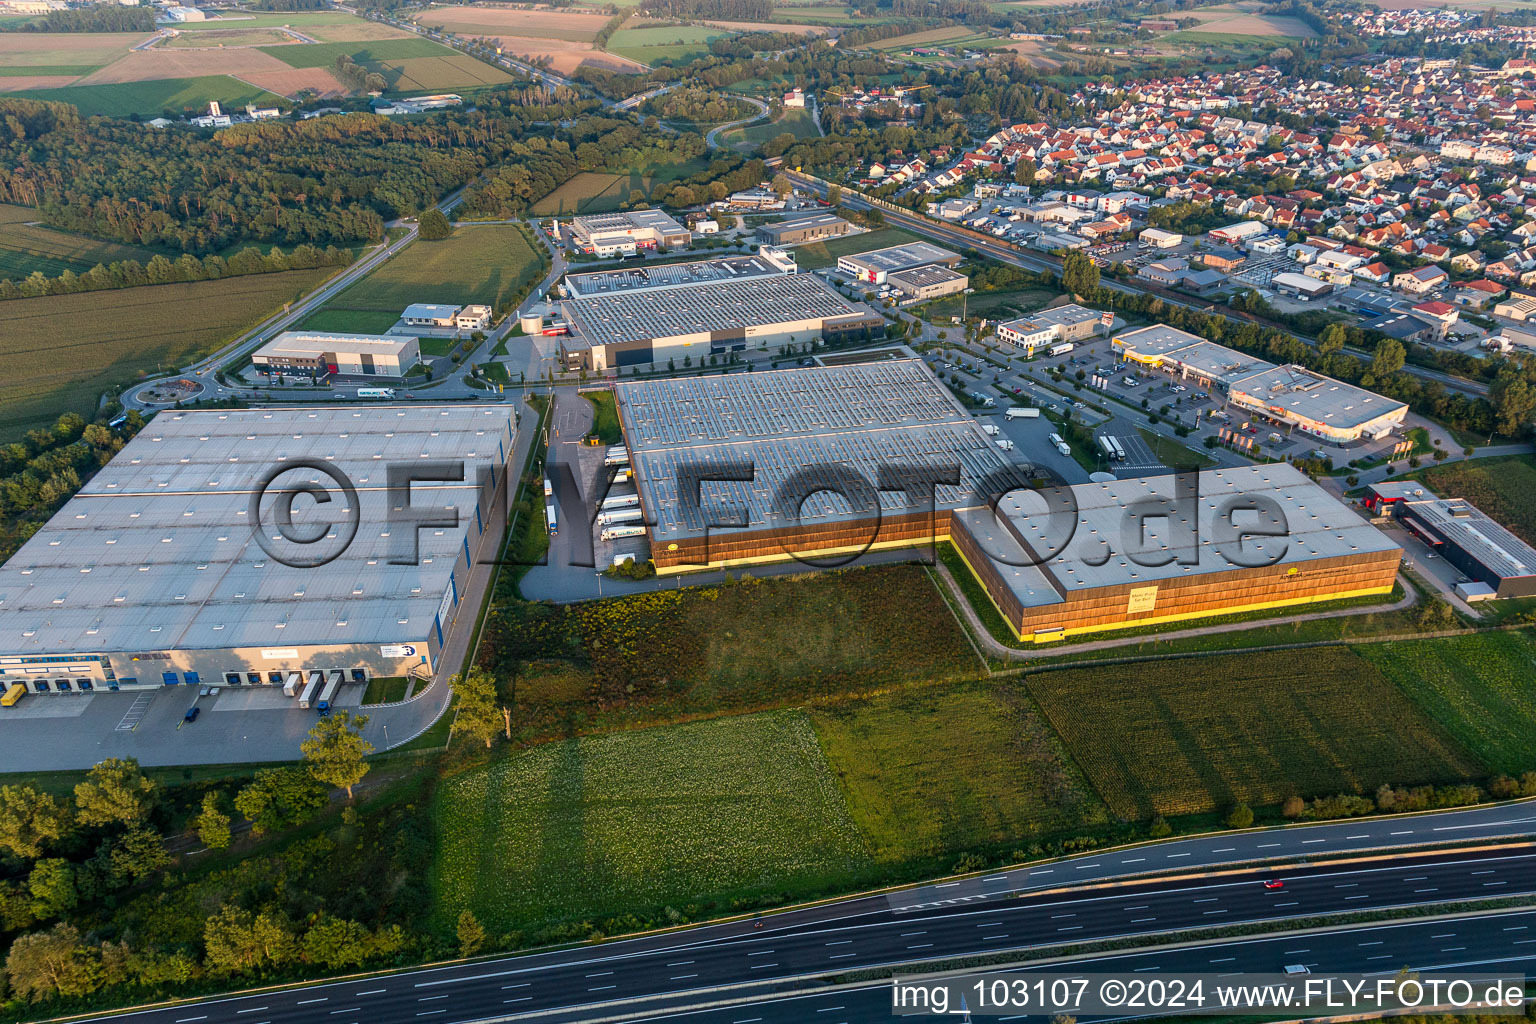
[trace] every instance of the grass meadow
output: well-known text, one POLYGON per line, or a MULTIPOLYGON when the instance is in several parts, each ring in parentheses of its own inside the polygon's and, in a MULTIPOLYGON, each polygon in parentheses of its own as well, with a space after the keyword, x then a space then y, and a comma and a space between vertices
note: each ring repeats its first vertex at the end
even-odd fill
POLYGON ((0 378, 7 382, 0 403, 0 443, 15 440, 32 428, 53 422, 63 412, 74 411, 90 417, 102 392, 114 385, 129 382, 140 372, 183 365, 223 345, 325 279, 335 268, 252 275, 220 280, 103 291, 0 302, 0 378))
POLYGON ((1401 687, 1418 708, 1487 765, 1489 771, 1516 774, 1536 769, 1536 639, 1529 632, 1499 631, 1449 638, 1361 646, 1360 653, 1401 687))
POLYGON ((303 329, 370 333, 385 330, 396 322, 404 308, 412 303, 485 304, 496 308, 512 299, 524 285, 543 274, 543 262, 516 225, 460 225, 447 240, 417 241, 305 319, 303 329))
POLYGON ((74 104, 84 116, 99 115, 125 117, 134 114, 157 116, 166 110, 178 115, 203 112, 211 101, 219 101, 225 109, 239 110, 248 104, 267 106, 287 105, 282 97, 226 75, 210 75, 188 78, 161 79, 137 82, 69 86, 28 90, 15 94, 29 99, 50 100, 74 104))
POLYGON ((782 711, 551 743, 445 780, 439 789, 436 883, 439 918, 449 921, 468 908, 486 925, 499 929, 671 907, 695 917, 703 905, 725 910, 733 899, 778 891, 845 885, 866 872, 869 858, 805 713, 782 711))
POLYGON ((611 36, 606 46, 606 50, 645 64, 652 64, 661 60, 689 60, 708 53, 708 45, 713 39, 730 34, 724 30, 692 25, 661 25, 633 28, 621 28, 611 36))
POLYGON ((1240 801, 1256 805, 1275 804, 1294 794, 1306 797, 1343 792, 1370 792, 1382 784, 1442 783, 1483 776, 1481 766, 1449 733, 1420 711, 1372 662, 1343 647, 1296 652, 1267 652, 1041 672, 1028 676, 1025 682, 1075 759, 1115 814, 1134 819, 1218 811, 1240 801))
POLYGON ((338 56, 350 56, 359 64, 415 58, 454 56, 457 51, 428 39, 414 37, 357 42, 345 42, 261 47, 262 52, 267 53, 294 68, 322 68, 332 66, 338 56))
POLYGON ((807 109, 790 109, 778 120, 750 126, 729 133, 725 138, 733 146, 754 147, 785 133, 794 135, 798 139, 813 138, 819 135, 815 121, 807 109))
POLYGON ((1514 455, 1485 459, 1476 459, 1429 467, 1416 474, 1441 497, 1465 498, 1529 543, 1536 544, 1536 455, 1514 455))
POLYGON ((811 270, 834 265, 839 257, 922 240, 920 236, 895 228, 883 228, 875 231, 842 236, 798 246, 794 250, 798 264, 803 269, 811 270))

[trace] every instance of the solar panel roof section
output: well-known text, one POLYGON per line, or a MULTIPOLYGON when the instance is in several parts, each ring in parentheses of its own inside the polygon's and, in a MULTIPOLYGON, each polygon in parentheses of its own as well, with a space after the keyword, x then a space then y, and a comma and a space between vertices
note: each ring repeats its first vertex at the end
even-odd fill
MULTIPOLYGON (((776 508, 776 497, 787 480, 810 467, 824 467, 828 481, 839 471, 854 471, 874 486, 884 465, 960 465, 961 486, 940 485, 935 491, 938 508, 975 504, 982 478, 1009 471, 1010 465, 919 359, 849 365, 621 383, 615 387, 632 463, 649 515, 655 518, 654 541, 704 535, 708 523, 744 513, 754 529, 867 517, 873 510, 852 508, 845 498, 824 490, 808 497, 796 518, 776 508), (704 482, 700 506, 685 505, 677 489, 681 467, 719 468, 745 460, 755 465, 754 480, 704 482)), ((877 498, 883 515, 917 511, 904 491, 878 491, 877 498)))
MULTIPOLYGON (((426 635, 475 511, 477 465, 503 460, 510 444, 510 412, 504 407, 372 407, 168 412, 158 416, 0 569, 0 654, 99 652, 387 642, 426 635), (253 539, 247 508, 255 485, 269 466, 303 457, 324 461, 346 475, 358 490, 361 521, 351 546, 322 569, 291 568, 271 559, 253 539), (402 540, 390 537, 387 465, 428 460, 464 460, 468 482, 413 485, 412 506, 458 508, 459 528, 418 530, 419 563, 390 565, 402 540)), ((279 487, 310 478, 336 492, 336 483, 315 470, 284 474, 279 487)))
POLYGON ((583 274, 568 275, 564 281, 571 296, 582 297, 613 292, 638 291, 720 281, 746 280, 783 274, 783 270, 760 256, 735 255, 702 261, 627 268, 583 274))
POLYGON ((1480 510, 1461 499, 1437 499, 1430 500, 1412 500, 1408 509, 1410 514, 1421 519, 1432 529, 1470 554, 1502 578, 1522 577, 1536 574, 1536 550, 1480 510))

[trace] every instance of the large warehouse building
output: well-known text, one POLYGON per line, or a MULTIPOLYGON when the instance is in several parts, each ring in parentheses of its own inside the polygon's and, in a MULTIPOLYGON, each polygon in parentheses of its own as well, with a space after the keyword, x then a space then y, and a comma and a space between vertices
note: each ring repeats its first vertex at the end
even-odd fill
POLYGON ((1173 477, 1155 477, 1037 491, 1024 486, 1023 475, 920 360, 893 360, 866 364, 622 383, 614 391, 656 566, 663 574, 798 558, 820 565, 876 548, 917 546, 951 539, 1016 634, 1042 642, 1086 632, 1391 591, 1401 551, 1397 546, 1287 463, 1200 473, 1198 497, 1179 507, 1173 477), (937 484, 929 506, 923 469, 957 466, 959 485, 937 484), (1284 536, 1243 537, 1235 549, 1221 527, 1227 516, 1240 528, 1284 536), (877 490, 875 484, 896 465, 911 489, 877 490), (1197 522, 1198 538, 1186 544, 1169 523, 1197 522), (1243 511, 1242 501, 1257 497, 1267 511, 1243 511), (1171 513, 1145 510, 1163 500, 1174 501, 1171 513), (1139 544, 1136 558, 1121 549, 1139 544))
POLYGON ((765 272, 763 258, 731 257, 646 269, 641 277, 621 278, 620 273, 581 275, 567 285, 577 296, 563 301, 560 308, 570 333, 560 339, 566 368, 599 372, 616 367, 691 361, 703 365, 710 356, 742 351, 750 345, 873 337, 883 333, 886 323, 881 316, 840 296, 814 275, 765 272))
POLYGON ((880 285, 886 282, 888 275, 927 266, 956 267, 962 260, 958 254, 931 244, 918 241, 867 252, 838 257, 837 270, 852 279, 869 284, 880 285))
POLYGON ((586 253, 603 256, 667 247, 688 247, 691 243, 691 231, 660 209, 576 216, 572 221, 572 235, 577 248, 586 253))
POLYGON ((373 407, 161 412, 0 569, 0 680, 40 693, 149 688, 175 684, 282 685, 294 673, 342 671, 348 679, 430 673, 459 613, 473 566, 493 558, 514 427, 509 407, 373 407), (435 518, 457 515, 458 525, 416 529, 390 517, 400 501, 386 484, 391 465, 424 466, 428 460, 463 460, 464 482, 415 482, 410 505, 435 518), (324 506, 302 496, 293 503, 292 526, 281 530, 273 507, 282 493, 313 483, 331 498, 324 506), (263 497, 262 480, 276 472, 263 497))
POLYGON ((1536 596, 1536 550, 1466 500, 1442 498, 1416 481, 1386 481, 1368 485, 1364 504, 1373 511, 1396 519, 1434 551, 1476 583, 1476 588, 1465 592, 1483 597, 1499 598, 1536 596))
POLYGON ((298 332, 281 332, 252 353, 251 362, 256 369, 268 373, 300 373, 319 378, 334 374, 345 374, 386 377, 399 379, 420 360, 419 341, 414 337, 350 334, 321 334, 298 332))
POLYGON ((1310 435, 1337 444, 1382 437, 1403 424, 1408 405, 1296 365, 1279 366, 1162 324, 1118 334, 1112 341, 1128 361, 1163 370, 1225 394, 1232 405, 1280 424, 1290 425, 1310 435))

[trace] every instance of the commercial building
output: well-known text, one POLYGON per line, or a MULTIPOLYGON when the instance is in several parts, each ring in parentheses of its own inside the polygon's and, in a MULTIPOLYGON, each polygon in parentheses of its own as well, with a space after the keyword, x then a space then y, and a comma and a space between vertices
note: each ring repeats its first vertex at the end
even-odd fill
POLYGON ((715 282, 728 282, 798 273, 794 258, 781 250, 764 247, 755 255, 734 255, 693 262, 635 266, 583 274, 568 274, 563 281, 563 293, 573 299, 622 292, 638 292, 715 282))
POLYGON ((667 247, 687 247, 691 242, 691 232, 662 210, 637 210, 575 217, 572 221, 572 233, 576 246, 583 252, 604 256, 667 247))
POLYGON ((1254 238, 1268 233, 1268 227, 1260 221, 1247 221, 1209 231, 1209 236, 1213 241, 1230 244, 1240 244, 1246 239, 1254 238))
POLYGON ((958 512, 951 538, 1017 636, 1043 643, 1085 633, 1391 592, 1402 549, 1288 463, 1199 472, 1196 494, 1179 494, 1176 476, 1145 477, 1004 495, 995 512, 987 505, 958 512), (1228 521, 1250 534, 1235 543, 1228 521), (1064 517, 1076 529, 1062 530, 1064 517))
POLYGON ((1159 248, 1173 248, 1183 243, 1183 234, 1162 229, 1150 227, 1141 231, 1138 235, 1138 240, 1152 247, 1159 248))
POLYGON ((1536 317, 1536 296, 1516 292, 1512 293, 1494 306, 1494 315, 1523 322, 1536 317))
POLYGON ((1464 499, 1443 499, 1421 484, 1411 481, 1389 481, 1368 485, 1365 505, 1378 514, 1395 518, 1480 587, 1465 588, 1464 595, 1470 599, 1536 596, 1536 550, 1464 499))
POLYGON ((1307 275, 1290 272, 1282 272, 1272 277, 1271 284, 1278 292, 1309 301, 1324 297, 1333 292, 1334 284, 1307 275))
POLYGON ((1077 304, 1067 304, 1062 306, 1036 312, 998 325, 997 334, 999 339, 1023 351, 1026 358, 1032 357, 1036 349, 1064 341, 1074 342, 1097 336, 1104 327, 1104 314, 1077 304))
POLYGON ((1158 622, 1390 592, 1401 553, 1397 546, 1287 463, 1199 473, 1195 493, 1183 493, 1172 476, 1034 490, 920 360, 895 360, 867 364, 619 383, 614 390, 655 564, 663 574, 798 558, 813 565, 837 564, 872 549, 916 546, 951 539, 1015 633, 1037 641, 1158 622))
POLYGON ((885 331, 884 318, 842 297, 814 275, 753 273, 744 279, 719 276, 721 261, 705 261, 701 264, 677 264, 672 269, 678 283, 652 284, 596 290, 590 281, 578 283, 579 296, 562 301, 561 311, 571 333, 560 340, 566 368, 600 372, 615 367, 706 361, 711 356, 744 350, 749 345, 872 337, 885 331))
POLYGON ((964 291, 968 286, 968 277, 944 266, 931 265, 889 273, 886 278, 886 284, 898 294, 902 302, 921 302, 964 291))
POLYGON ((1130 361, 1164 370, 1179 377, 1192 379, 1225 394, 1230 405, 1336 444, 1383 436, 1402 424, 1408 408, 1405 404, 1295 365, 1279 366, 1163 324, 1116 335, 1113 344, 1130 361))
POLYGON ((760 242, 773 245, 797 245, 846 234, 851 230, 852 224, 834 214, 822 212, 788 218, 780 222, 760 225, 755 232, 756 239, 760 242))
POLYGON ((889 274, 928 265, 958 266, 962 258, 957 254, 926 242, 913 242, 883 249, 839 257, 837 267, 839 272, 860 282, 877 285, 884 284, 889 274))
POLYGON ((104 689, 151 689, 173 684, 282 685, 292 673, 342 671, 347 679, 431 673, 455 623, 468 628, 472 614, 459 615, 474 566, 493 556, 501 531, 506 462, 513 451, 514 424, 507 406, 374 406, 161 412, 0 569, 0 681, 21 681, 38 694, 104 689), (426 466, 430 460, 463 461, 462 481, 416 481, 409 501, 438 523, 419 529, 399 520, 400 493, 388 485, 390 465, 426 466), (331 501, 294 500, 289 531, 276 527, 280 494, 310 485, 323 488, 331 501))
POLYGON ((333 374, 346 374, 400 378, 420 360, 419 343, 414 337, 349 334, 322 334, 299 332, 282 332, 260 347, 251 357, 253 366, 263 372, 304 373, 318 378, 333 374))
POLYGON ((437 333, 485 330, 490 324, 492 309, 485 305, 452 305, 419 303, 408 306, 402 313, 397 330, 420 330, 437 333))

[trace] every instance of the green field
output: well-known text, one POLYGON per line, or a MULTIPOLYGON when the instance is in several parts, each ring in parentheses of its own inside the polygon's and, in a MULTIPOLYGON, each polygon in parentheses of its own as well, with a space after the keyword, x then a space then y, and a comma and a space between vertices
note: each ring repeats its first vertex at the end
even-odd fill
POLYGON ((648 65, 661 60, 685 61, 708 54, 708 44, 714 39, 730 33, 722 29, 685 25, 670 26, 653 26, 638 28, 622 28, 613 34, 606 47, 608 51, 648 65))
POLYGON ((890 19, 866 18, 857 15, 852 8, 846 6, 825 4, 809 4, 807 5, 776 5, 771 16, 771 22, 785 24, 874 25, 890 19))
POLYGON ((1536 638, 1529 632, 1498 631, 1460 637, 1363 646, 1358 650, 1402 687, 1417 706, 1495 772, 1514 774, 1536 769, 1536 638))
POLYGON ((168 49, 204 48, 209 47, 253 47, 269 46, 293 42, 292 38, 274 28, 240 26, 196 33, 178 35, 165 40, 158 45, 168 49))
POLYGON ((425 38, 413 37, 362 42, 347 42, 260 47, 261 50, 296 68, 331 67, 339 56, 349 56, 359 64, 427 57, 444 57, 457 55, 457 51, 425 38))
POLYGON ((897 228, 883 228, 869 232, 843 236, 799 246, 794 249, 797 262, 802 269, 815 269, 835 265, 838 257, 916 241, 923 241, 921 237, 897 228))
POLYGON ((445 56, 421 57, 399 60, 367 61, 366 67, 383 75, 391 92, 410 92, 452 90, 468 90, 484 86, 504 84, 513 80, 510 75, 471 56, 456 53, 445 56))
POLYGON ((101 393, 112 385, 131 382, 138 372, 183 365, 233 339, 334 272, 330 269, 253 275, 212 281, 123 289, 0 302, 0 378, 7 382, 0 401, 0 441, 9 442, 69 411, 92 416, 101 393))
POLYGON ((1441 728, 1422 714, 1373 663, 1344 648, 1322 648, 1303 652, 1272 652, 1150 662, 1135 665, 1048 671, 1027 676, 1026 684, 1112 812, 1130 818, 1210 812, 1243 800, 1255 806, 1275 804, 1294 794, 1306 797, 1343 792, 1368 793, 1384 783, 1419 785, 1481 777, 1482 768, 1441 728))
POLYGON ((536 202, 530 211, 537 216, 547 216, 610 212, 618 209, 629 201, 631 191, 639 191, 648 196, 655 185, 689 177, 706 169, 704 161, 694 161, 632 170, 627 173, 580 172, 536 202))
POLYGON ((582 395, 593 407, 594 415, 592 432, 605 445, 621 444, 623 440, 613 391, 588 391, 582 395))
POLYGON ((789 133, 800 139, 817 137, 819 133, 816 124, 809 111, 803 108, 788 110, 779 120, 755 124, 729 133, 727 139, 732 146, 754 147, 785 133, 789 133))
POLYGON ((413 303, 484 304, 496 309, 509 302, 523 286, 543 273, 543 264, 521 230, 513 225, 457 226, 449 239, 433 242, 417 241, 304 320, 303 329, 369 333, 381 332, 394 324, 405 307, 413 303))
POLYGON ((819 708, 812 713, 828 761, 847 795, 850 810, 878 862, 894 863, 980 848, 1026 844, 1037 837, 1106 822, 1109 816, 1027 697, 1006 688, 966 687, 922 690, 819 708))
POLYGON ((146 262, 154 253, 140 248, 86 238, 26 222, 39 220, 38 210, 0 203, 0 278, 22 279, 39 270, 47 276, 57 276, 65 270, 83 273, 98 264, 131 259, 146 262))
POLYGON ((445 780, 438 792, 438 852, 436 878, 439 919, 450 921, 467 908, 489 927, 503 929, 562 919, 590 919, 621 912, 716 905, 742 895, 844 884, 866 868, 869 860, 805 714, 785 711, 552 743, 445 780))
POLYGON ((1529 543, 1536 544, 1536 455, 1515 455, 1486 459, 1476 459, 1429 467, 1414 475, 1422 477, 1425 483, 1441 497, 1466 499, 1529 543))
POLYGON ((178 115, 203 111, 211 101, 217 100, 227 109, 239 109, 250 103, 265 106, 288 106, 284 98, 228 76, 215 75, 190 78, 157 80, 129 83, 74 86, 20 91, 14 95, 30 99, 51 100, 74 104, 85 115, 127 116, 134 114, 159 116, 165 110, 178 115))
POLYGON ((200 22, 178 23, 175 28, 183 32, 216 31, 238 28, 262 28, 288 26, 302 31, 310 27, 365 23, 353 15, 340 11, 313 11, 309 12, 282 12, 276 13, 242 12, 237 16, 212 19, 200 22))

